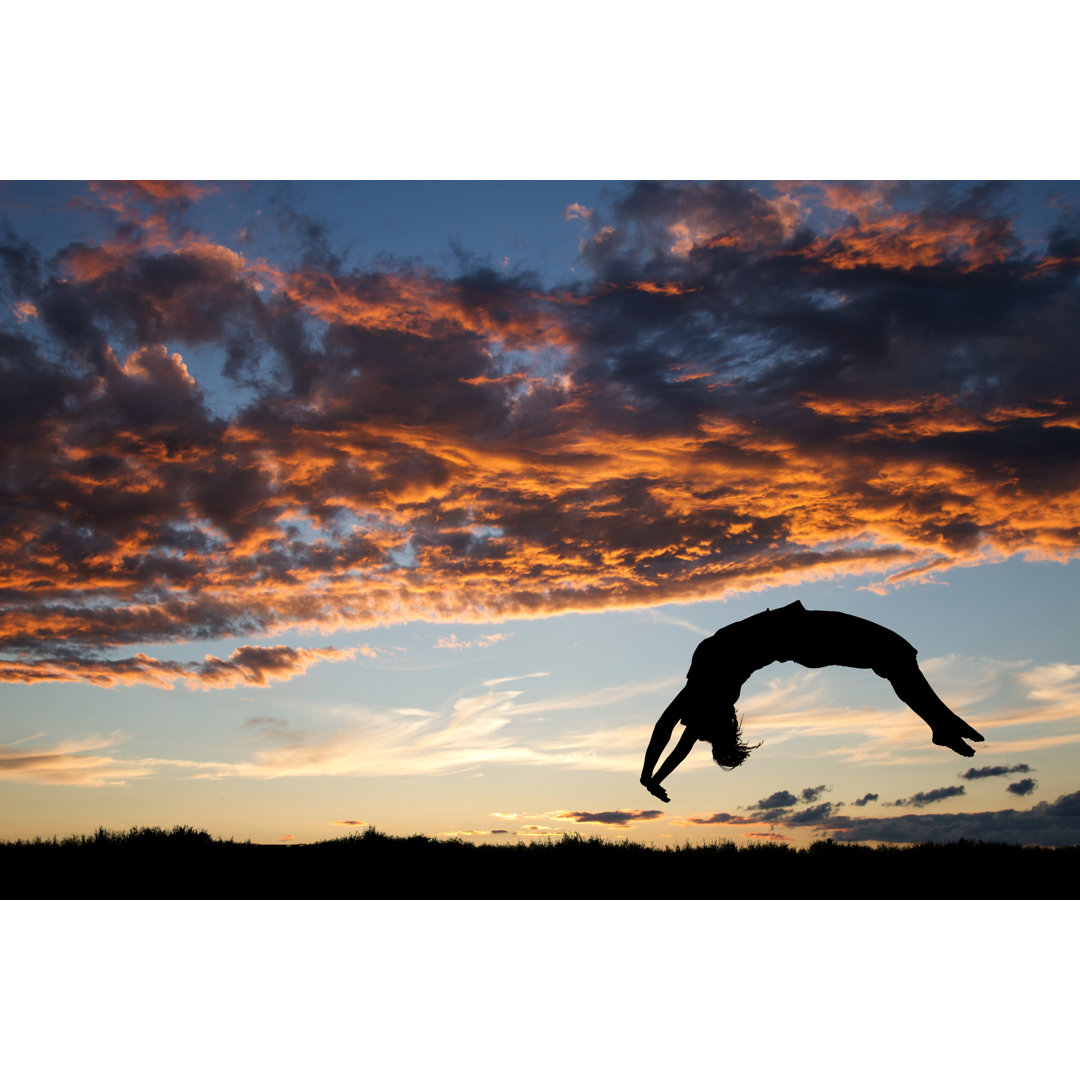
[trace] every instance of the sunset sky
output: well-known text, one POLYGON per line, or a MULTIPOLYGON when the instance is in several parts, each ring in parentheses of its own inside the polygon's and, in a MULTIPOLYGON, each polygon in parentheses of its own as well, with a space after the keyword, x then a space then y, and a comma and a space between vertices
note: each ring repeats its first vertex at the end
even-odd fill
POLYGON ((177 823, 260 843, 317 841, 364 827, 505 842, 572 831, 653 842, 976 839, 1080 844, 1080 363, 1080 184, 1028 183, 233 183, 153 182, 0 184, 0 567, 0 837, 11 838, 177 823), (667 781, 671 804, 657 803, 637 782, 653 721, 682 684, 695 644, 724 624, 796 600, 878 621, 912 641, 931 684, 987 739, 971 760, 930 744, 928 728, 871 672, 774 664, 748 681, 739 704, 749 739, 764 743, 738 771, 720 772, 703 746, 667 781))

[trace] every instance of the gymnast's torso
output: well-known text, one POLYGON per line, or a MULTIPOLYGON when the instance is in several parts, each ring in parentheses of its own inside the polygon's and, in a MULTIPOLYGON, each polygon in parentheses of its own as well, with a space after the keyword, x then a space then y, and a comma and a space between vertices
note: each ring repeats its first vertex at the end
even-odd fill
POLYGON ((753 672, 774 662, 792 661, 811 668, 835 665, 872 669, 883 676, 898 665, 913 662, 917 650, 900 635, 874 622, 840 612, 806 609, 797 601, 774 611, 768 610, 722 628, 700 644, 694 652, 687 678, 694 688, 710 682, 712 693, 719 689, 725 697, 736 700, 742 685, 753 672))

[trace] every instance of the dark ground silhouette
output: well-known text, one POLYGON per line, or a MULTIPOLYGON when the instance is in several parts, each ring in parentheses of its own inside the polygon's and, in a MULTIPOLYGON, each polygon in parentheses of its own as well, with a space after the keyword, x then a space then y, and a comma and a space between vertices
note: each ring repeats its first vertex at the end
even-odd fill
POLYGON ((916 649, 901 636, 877 623, 840 612, 805 609, 798 600, 782 608, 762 612, 722 628, 695 649, 685 686, 658 719, 647 747, 640 782, 650 793, 665 803, 671 801, 661 784, 685 758, 698 740, 711 744, 713 758, 721 768, 732 769, 742 764, 755 747, 744 742, 735 707, 745 681, 756 671, 774 662, 792 661, 811 668, 837 665, 870 669, 890 682, 898 697, 926 722, 932 733, 932 742, 969 758, 975 752, 964 740, 983 742, 984 737, 953 712, 937 696, 918 667, 916 649), (661 765, 660 757, 680 722, 685 730, 661 765))
POLYGON ((137 829, 50 841, 0 843, 0 877, 8 899, 320 899, 325 898, 394 899, 1063 899, 1075 896, 1080 846, 1049 848, 970 842, 875 848, 826 840, 801 850, 774 842, 741 847, 721 842, 665 848, 570 834, 557 841, 474 845, 461 840, 438 840, 424 836, 392 837, 372 829, 336 840, 285 846, 218 840, 199 830, 179 826, 173 830, 137 829))

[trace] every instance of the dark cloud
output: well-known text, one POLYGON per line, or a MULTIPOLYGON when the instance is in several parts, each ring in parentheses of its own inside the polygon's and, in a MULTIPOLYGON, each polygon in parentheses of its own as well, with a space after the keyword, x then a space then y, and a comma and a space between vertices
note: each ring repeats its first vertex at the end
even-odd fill
POLYGON ((775 792, 771 795, 760 800, 751 807, 751 809, 769 810, 776 808, 784 808, 796 805, 799 802, 799 798, 786 790, 775 792))
POLYGON ((592 823, 608 825, 619 827, 628 827, 637 822, 653 820, 664 816, 664 812, 657 810, 621 810, 594 812, 565 810, 553 812, 550 816, 558 820, 566 820, 582 823, 592 823))
POLYGON ((1019 796, 1025 796, 1031 794, 1037 786, 1037 782, 1034 779, 1028 778, 1012 783, 1007 786, 1007 791, 1011 794, 1019 796))
MULTIPOLYGON (((808 787, 803 789, 799 797, 786 790, 778 791, 748 807, 753 820, 759 822, 775 822, 791 820, 788 809, 800 803, 815 803, 823 791, 827 790, 827 785, 808 787)), ((827 807, 832 804, 821 804, 827 807)))
POLYGON ((901 806, 906 805, 920 807, 949 798, 965 795, 964 785, 938 788, 927 792, 919 792, 906 799, 897 800, 893 805, 901 806))
POLYGON ((864 806, 873 801, 877 801, 879 797, 877 793, 868 793, 854 801, 854 805, 860 807, 864 806))
MULTIPOLYGON (((902 814, 889 817, 850 817, 837 812, 843 804, 816 803, 803 810, 778 809, 759 812, 748 817, 719 812, 711 815, 688 818, 679 823, 683 825, 752 825, 766 823, 775 826, 812 828, 820 834, 854 842, 914 843, 929 841, 943 843, 964 839, 1015 844, 1036 844, 1052 846, 1080 844, 1080 795, 1078 791, 1021 811, 1010 809, 986 812, 902 814)), ((921 793, 923 798, 933 795, 932 801, 952 796, 941 792, 959 793, 954 789, 938 789, 937 792, 921 793)), ((1025 788, 1013 794, 1026 795, 1032 791, 1026 785, 1036 783, 1028 778, 1012 786, 1025 788)))
POLYGON ((834 812, 834 805, 830 802, 824 802, 812 806, 806 809, 788 815, 783 819, 783 823, 788 826, 802 826, 817 825, 831 818, 834 812))
POLYGON ((1012 766, 997 766, 975 767, 970 768, 962 774, 962 779, 969 780, 1002 776, 1017 773, 1027 773, 1033 770, 1026 764, 1020 764, 1012 766))
POLYGON ((757 824, 759 819, 755 817, 745 817, 722 812, 718 812, 707 816, 690 817, 684 820, 681 824, 708 825, 746 825, 757 824))
POLYGON ((252 230, 241 243, 198 235, 188 221, 216 193, 202 184, 154 182, 95 185, 83 201, 103 226, 49 255, 8 229, 0 239, 0 456, 0 648, 10 671, 65 670, 70 678, 100 679, 115 650, 155 643, 275 634, 295 626, 335 628, 411 618, 475 620, 697 599, 824 574, 871 573, 895 583, 986 557, 1070 558, 1080 547, 1072 506, 1080 486, 1080 372, 1068 357, 1080 333, 1080 237, 1065 216, 1049 220, 1043 235, 1019 229, 1010 214, 1011 185, 912 184, 644 185, 615 189, 607 205, 569 213, 582 238, 580 283, 547 289, 530 273, 498 271, 465 257, 453 275, 415 264, 349 265, 327 228, 278 197, 267 207, 288 252, 273 259, 252 230), (196 361, 243 390, 233 405, 211 397, 196 361))
POLYGON ((1080 791, 1058 797, 1053 803, 1040 803, 1026 810, 1010 809, 984 812, 941 814, 907 814, 889 818, 863 818, 835 817, 820 828, 837 839, 897 843, 915 843, 929 841, 943 843, 963 839, 1002 843, 1059 846, 1080 844, 1080 791))
POLYGON ((827 784, 802 789, 801 795, 797 796, 785 790, 775 792, 747 808, 750 814, 743 816, 722 812, 683 819, 682 825, 733 825, 782 824, 794 826, 817 825, 830 818, 843 803, 818 802, 821 793, 827 790, 827 784), (809 807, 804 810, 795 811, 791 809, 801 803, 809 807))

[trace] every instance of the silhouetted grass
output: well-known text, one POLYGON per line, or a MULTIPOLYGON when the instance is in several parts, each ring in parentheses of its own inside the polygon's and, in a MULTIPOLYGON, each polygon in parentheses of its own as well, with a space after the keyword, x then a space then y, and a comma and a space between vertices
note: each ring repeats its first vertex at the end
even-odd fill
POLYGON ((879 848, 820 841, 803 850, 779 842, 738 846, 727 841, 659 848, 632 841, 574 835, 531 843, 474 845, 459 839, 441 840, 422 835, 395 838, 372 828, 340 838, 308 844, 264 845, 213 838, 205 831, 179 825, 172 829, 142 828, 44 840, 0 842, 0 873, 6 898, 290 898, 693 899, 813 899, 1072 898, 1080 847, 1042 848, 968 841, 879 848))

